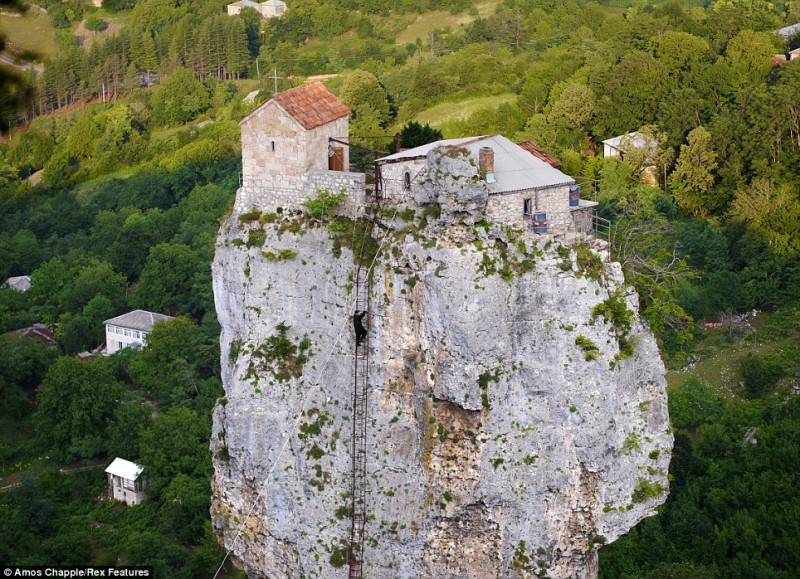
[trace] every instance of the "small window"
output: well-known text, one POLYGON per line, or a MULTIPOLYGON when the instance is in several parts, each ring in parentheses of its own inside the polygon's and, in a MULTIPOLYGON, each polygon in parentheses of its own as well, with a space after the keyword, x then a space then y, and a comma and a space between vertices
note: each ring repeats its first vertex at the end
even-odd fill
POLYGON ((273 141, 271 141, 271 151, 274 152, 275 152, 275 142, 273 141))
POLYGON ((531 216, 532 212, 532 201, 529 197, 528 199, 524 199, 524 204, 523 208, 524 216, 531 216))
POLYGON ((403 182, 404 190, 408 191, 411 190, 411 177, 409 172, 405 172, 403 182))

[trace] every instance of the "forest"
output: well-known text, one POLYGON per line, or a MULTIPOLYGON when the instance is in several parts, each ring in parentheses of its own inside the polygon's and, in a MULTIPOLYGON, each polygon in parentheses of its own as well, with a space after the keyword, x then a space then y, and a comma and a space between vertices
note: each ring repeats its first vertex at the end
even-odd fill
MULTIPOLYGON (((668 370, 670 413, 675 435, 670 496, 658 513, 600 552, 602 577, 793 577, 800 566, 800 382, 800 62, 775 59, 800 46, 800 35, 782 37, 774 31, 800 21, 800 2, 752 0, 454 0, 436 3, 425 0, 294 0, 282 18, 263 19, 251 8, 229 17, 221 0, 105 0, 99 9, 90 2, 44 0, 41 4, 11 7, 20 22, 46 22, 50 54, 18 49, 6 19, 0 22, 7 50, 44 65, 42 74, 3 67, 0 123, 0 282, 11 276, 31 275, 30 291, 0 290, 0 561, 21 564, 147 564, 161 577, 213 577, 225 555, 210 531, 210 409, 223 393, 219 375, 219 328, 214 310, 210 266, 219 222, 230 212, 241 168, 238 120, 273 94, 317 74, 351 109, 351 140, 368 148, 389 151, 394 133, 427 124, 446 138, 500 133, 516 141, 530 140, 560 160, 610 223, 614 255, 639 293, 643 315, 656 335, 668 370), (175 314, 176 320, 157 326, 144 349, 80 361, 74 356, 104 343, 103 320, 136 308, 175 314), (115 455, 147 464, 154 481, 145 503, 129 510, 97 499, 107 488, 103 470, 115 455), (38 321, 56 328, 57 349, 11 334, 38 321), (603 140, 636 131, 624 159, 603 157, 603 140)), ((238 576, 228 561, 221 574, 238 576)), ((353 157, 363 169, 370 159, 353 157)))

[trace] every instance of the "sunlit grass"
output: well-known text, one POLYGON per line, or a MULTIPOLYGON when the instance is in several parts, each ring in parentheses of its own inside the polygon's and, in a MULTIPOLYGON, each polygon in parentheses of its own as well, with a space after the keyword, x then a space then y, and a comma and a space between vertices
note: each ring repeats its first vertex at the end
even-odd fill
POLYGON ((39 60, 56 56, 57 48, 54 39, 54 30, 50 24, 48 15, 35 6, 31 6, 23 15, 12 11, 0 13, 0 32, 6 36, 6 50, 18 54, 28 51, 36 55, 39 60))
POLYGON ((430 12, 414 17, 406 29, 399 33, 396 40, 398 44, 414 43, 418 38, 424 42, 425 38, 434 30, 447 28, 454 30, 474 20, 479 16, 485 17, 494 13, 495 8, 500 4, 500 0, 487 0, 482 2, 476 3, 477 15, 466 12, 454 15, 446 11, 438 11, 430 12))
POLYGON ((477 111, 488 108, 496 108, 503 104, 514 102, 517 97, 511 93, 506 94, 475 97, 455 102, 445 102, 418 113, 416 120, 422 124, 429 124, 435 127, 442 127, 453 121, 463 121, 477 111))
POLYGON ((788 305, 777 312, 768 314, 760 313, 751 323, 756 329, 756 333, 742 337, 733 337, 724 329, 707 329, 705 339, 697 345, 692 353, 694 360, 684 369, 669 370, 667 374, 668 386, 679 386, 691 378, 697 378, 711 385, 719 394, 730 395, 738 390, 739 377, 737 373, 738 361, 745 354, 751 353, 761 356, 771 356, 797 358, 800 341, 800 305, 788 305))

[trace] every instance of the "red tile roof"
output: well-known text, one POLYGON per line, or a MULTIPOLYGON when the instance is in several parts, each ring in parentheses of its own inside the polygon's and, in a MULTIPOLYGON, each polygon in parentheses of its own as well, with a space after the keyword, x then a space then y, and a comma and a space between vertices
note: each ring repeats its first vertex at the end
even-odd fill
POLYGON ((255 112, 265 106, 268 102, 274 101, 305 128, 309 130, 333 121, 350 114, 350 109, 340 101, 319 81, 314 81, 277 94, 240 122, 245 123, 255 112))
POLYGON ((555 168, 559 168, 561 166, 561 162, 557 159, 544 151, 538 148, 530 141, 526 141, 517 144, 522 148, 530 153, 537 158, 547 163, 555 168))

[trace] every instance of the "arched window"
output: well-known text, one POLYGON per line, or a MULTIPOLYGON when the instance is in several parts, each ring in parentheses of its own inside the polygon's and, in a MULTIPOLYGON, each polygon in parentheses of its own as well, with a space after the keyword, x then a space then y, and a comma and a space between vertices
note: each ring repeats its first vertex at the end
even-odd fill
POLYGON ((271 141, 271 151, 274 152, 275 152, 275 142, 273 141, 271 141))
POLYGON ((405 172, 404 175, 403 184, 404 190, 409 191, 411 188, 411 177, 409 172, 405 172))

